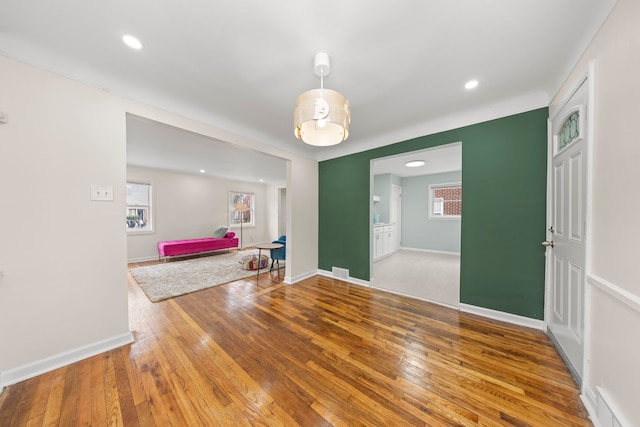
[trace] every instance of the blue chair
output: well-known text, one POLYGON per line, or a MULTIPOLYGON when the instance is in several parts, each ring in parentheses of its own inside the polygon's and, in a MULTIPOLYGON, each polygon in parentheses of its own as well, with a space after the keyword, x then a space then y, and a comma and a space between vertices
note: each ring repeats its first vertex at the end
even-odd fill
POLYGON ((274 269, 274 263, 277 263, 277 268, 280 268, 279 264, 279 260, 285 260, 286 254, 286 236, 284 235, 277 238, 279 239, 271 242, 274 243, 278 243, 283 244, 283 248, 273 249, 270 250, 270 256, 272 260, 270 271, 274 269))

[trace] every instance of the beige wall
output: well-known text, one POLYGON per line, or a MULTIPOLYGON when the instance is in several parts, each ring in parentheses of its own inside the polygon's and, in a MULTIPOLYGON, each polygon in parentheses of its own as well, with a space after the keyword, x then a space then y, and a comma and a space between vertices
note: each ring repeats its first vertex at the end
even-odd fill
MULTIPOLYGON (((154 229, 152 233, 129 233, 127 240, 128 262, 158 258, 157 243, 161 241, 181 239, 211 237, 216 228, 223 225, 229 225, 228 214, 228 190, 234 190, 254 193, 256 205, 255 226, 244 226, 242 232, 244 247, 252 246, 257 243, 271 241, 277 237, 275 232, 271 232, 277 225, 277 193, 269 192, 270 187, 264 184, 241 182, 206 176, 194 175, 129 166, 127 170, 127 179, 153 183, 153 221, 154 229)), ((232 228, 237 235, 240 239, 240 228, 232 228)))
POLYGON ((552 103, 553 110, 588 67, 591 60, 595 61, 595 92, 592 191, 592 232, 586 326, 587 330, 587 360, 584 378, 584 395, 597 406, 598 387, 605 391, 620 416, 632 425, 640 425, 640 407, 637 400, 640 395, 640 338, 640 280, 637 265, 640 252, 640 199, 637 186, 640 182, 640 146, 637 129, 640 94, 640 81, 637 76, 640 69, 640 3, 636 0, 620 0, 618 4, 593 41, 552 103))
POLYGON ((124 225, 126 169, 126 115, 130 113, 289 160, 287 188, 293 183, 287 202, 288 229, 295 230, 289 237, 287 250, 297 256, 287 262, 286 275, 304 276, 317 270, 317 162, 299 157, 174 114, 109 94, 103 91, 0 56, 0 111, 9 114, 9 123, 0 126, 0 268, 4 274, 0 279, 0 387, 122 344, 131 338, 128 327, 127 276, 127 237, 124 225), (115 196, 112 202, 90 202, 90 184, 113 184, 115 196))
POLYGON ((13 369, 104 341, 118 341, 128 336, 126 241, 123 224, 125 163, 125 116, 123 101, 109 94, 58 76, 0 57, 0 109, 9 115, 9 123, 0 125, 0 265, 5 274, 0 279, 0 386, 9 375, 21 377, 13 369), (115 197, 113 202, 90 202, 90 184, 114 184, 115 197))
POLYGON ((319 209, 318 196, 318 167, 317 162, 307 159, 296 162, 289 162, 287 166, 287 192, 286 196, 287 216, 287 223, 286 268, 285 281, 294 282, 310 275, 310 271, 316 272, 318 267, 318 213, 319 209), (307 254, 298 253, 295 245, 302 244, 307 250, 307 254), (316 173, 304 173, 308 169, 312 169, 316 173))

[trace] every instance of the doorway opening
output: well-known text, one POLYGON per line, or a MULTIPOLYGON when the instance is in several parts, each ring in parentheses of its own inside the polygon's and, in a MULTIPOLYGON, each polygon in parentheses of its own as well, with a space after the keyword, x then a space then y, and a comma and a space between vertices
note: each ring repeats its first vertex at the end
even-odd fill
MULTIPOLYGON (((286 204, 287 170, 289 160, 247 148, 188 130, 128 113, 127 118, 127 180, 151 183, 152 193, 149 209, 154 219, 153 230, 143 233, 134 228, 127 232, 127 262, 149 261, 158 259, 157 242, 164 241, 209 237, 218 227, 225 226, 243 238, 239 248, 250 247, 258 243, 270 242, 286 234, 287 226, 286 204), (247 216, 236 226, 233 220, 235 213, 231 201, 232 193, 251 195, 256 205, 252 207, 250 224, 246 222, 247 216)), ((123 212, 123 226, 126 220, 123 212)))
MULTIPOLYGON (((460 263, 461 215, 439 215, 433 212, 437 207, 433 200, 434 194, 431 188, 448 184, 462 185, 462 146, 460 142, 440 146, 372 160, 371 169, 371 283, 373 287, 453 307, 458 307, 460 296, 460 263), (419 167, 406 167, 407 162, 416 160, 425 161, 419 167)), ((462 202, 452 199, 441 203, 453 204, 462 202)))

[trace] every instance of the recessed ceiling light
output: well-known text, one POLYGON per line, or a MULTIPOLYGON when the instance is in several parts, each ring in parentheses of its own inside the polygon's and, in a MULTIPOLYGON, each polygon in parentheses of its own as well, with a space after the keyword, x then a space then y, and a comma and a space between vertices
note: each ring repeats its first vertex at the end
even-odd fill
POLYGON ((413 160, 415 161, 410 161, 406 163, 405 162, 405 166, 410 167, 419 167, 424 165, 425 163, 425 161, 421 160, 413 160))
POLYGON ((206 172, 203 168, 202 170, 201 168, 200 173, 205 173, 206 172))
POLYGON ((468 89, 472 89, 477 87, 479 82, 477 81, 479 80, 470 80, 465 84, 465 88, 468 89))
POLYGON ((259 179, 259 182, 264 182, 264 179, 259 179))
POLYGON ((143 48, 142 44, 139 39, 136 38, 136 37, 129 34, 126 34, 122 36, 122 38, 123 42, 128 46, 132 48, 138 50, 143 48))

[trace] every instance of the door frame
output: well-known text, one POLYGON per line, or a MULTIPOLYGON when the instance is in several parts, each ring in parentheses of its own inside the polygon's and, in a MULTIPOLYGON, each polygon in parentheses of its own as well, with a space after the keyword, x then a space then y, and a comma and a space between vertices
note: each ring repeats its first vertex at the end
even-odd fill
MULTIPOLYGON (((587 136, 584 141, 586 146, 587 157, 586 168, 586 186, 585 190, 586 204, 585 257, 584 276, 584 329, 582 377, 580 378, 567 361, 565 362, 572 375, 583 391, 584 384, 588 384, 589 371, 587 367, 588 361, 588 350, 590 346, 590 306, 590 287, 586 280, 591 271, 592 235, 592 204, 593 146, 595 126, 594 102, 595 86, 595 63, 592 59, 584 71, 579 75, 558 104, 549 107, 549 116, 547 120, 547 150, 547 202, 545 240, 552 240, 553 236, 549 231, 549 227, 553 224, 552 207, 553 141, 552 122, 582 85, 586 84, 587 96, 587 136)), ((545 332, 549 331, 551 315, 551 268, 552 258, 549 250, 546 250, 545 263, 545 297, 544 322, 545 332)), ((550 336, 554 345, 564 360, 566 357, 556 341, 550 336)))

